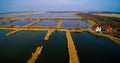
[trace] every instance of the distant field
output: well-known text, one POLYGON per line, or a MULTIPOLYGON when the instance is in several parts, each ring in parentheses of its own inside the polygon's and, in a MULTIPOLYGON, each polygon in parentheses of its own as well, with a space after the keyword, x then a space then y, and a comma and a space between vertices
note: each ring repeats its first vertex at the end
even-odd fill
POLYGON ((13 17, 24 16, 28 16, 34 14, 47 14, 47 12, 15 12, 11 13, 6 13, 0 14, 0 17, 13 17))
POLYGON ((120 18, 120 14, 93 14, 95 15, 106 16, 112 17, 116 17, 120 18))

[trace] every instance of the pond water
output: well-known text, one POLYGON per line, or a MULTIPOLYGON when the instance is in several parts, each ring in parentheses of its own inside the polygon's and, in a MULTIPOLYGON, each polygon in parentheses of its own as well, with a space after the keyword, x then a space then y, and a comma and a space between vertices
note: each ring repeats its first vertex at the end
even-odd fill
POLYGON ((90 26, 90 25, 87 21, 77 20, 64 20, 62 24, 62 27, 83 27, 90 26))
POLYGON ((25 16, 22 18, 80 18, 77 16, 75 16, 71 14, 67 13, 62 13, 64 14, 60 13, 49 13, 47 14, 37 14, 29 16, 25 16))
MULTIPOLYGON (((45 41, 44 38, 47 32, 47 31, 34 32, 30 31, 25 31, 19 32, 8 37, 6 34, 11 31, 0 30, 0 63, 26 63, 29 58, 31 58, 32 53, 35 51, 38 46, 43 46, 43 49, 41 55, 38 56, 38 58, 35 63, 69 63, 69 56, 68 52, 67 41, 65 32, 54 32, 50 37, 48 41, 45 41)), ((75 46, 78 52, 77 52, 79 59, 81 63, 120 63, 119 59, 120 55, 120 45, 116 44, 111 40, 107 38, 103 37, 96 37, 91 34, 86 32, 81 32, 83 33, 71 33, 72 36, 74 41, 75 46)), ((90 24, 88 22, 79 20, 63 20, 62 27, 79 27, 77 26, 83 27, 90 26, 90 24)), ((57 14, 45 14, 37 15, 27 16, 24 18, 29 17, 35 18, 40 17, 44 18, 49 17, 51 18, 56 17, 73 18, 77 18, 79 17, 68 14, 59 14, 55 13, 57 14)), ((44 20, 39 23, 34 25, 35 26, 56 26, 58 23, 58 21, 46 20, 44 20)), ((13 25, 18 26, 22 26, 28 24, 35 21, 31 20, 29 21, 17 21, 12 23, 13 25)))
MULTIPOLYGON (((29 16, 25 16, 22 18, 79 18, 79 17, 69 13, 50 13, 46 14, 37 14, 29 16)), ((77 26, 82 27, 89 26, 90 25, 87 21, 77 20, 63 20, 63 22, 61 26, 64 27, 79 27, 77 26)), ((59 20, 54 20, 56 21, 50 20, 44 20, 39 23, 34 25, 35 26, 51 26, 52 27, 57 25, 59 20)), ((34 22, 34 20, 27 20, 29 21, 23 20, 19 20, 11 23, 13 24, 11 25, 17 26, 21 26, 26 25, 30 23, 34 22)), ((10 26, 11 24, 8 20, 7 23, 4 25, 6 26, 10 26)), ((3 21, 5 22, 7 21, 3 21)))
POLYGON ((0 56, 0 62, 4 63, 8 62, 15 63, 26 63, 27 61, 31 56, 32 52, 34 52, 38 46, 42 46, 40 45, 44 46, 42 54, 41 54, 36 62, 37 63, 41 63, 39 62, 45 63, 49 63, 47 62, 53 63, 57 63, 55 62, 60 63, 68 63, 68 55, 67 46, 67 42, 65 38, 65 33, 61 32, 57 32, 52 34, 49 40, 50 41, 44 41, 44 37, 46 33, 46 31, 42 32, 33 32, 27 31, 19 32, 9 37, 7 37, 4 35, 10 31, 0 31, 0 51, 1 49, 0 56))
POLYGON ((7 23, 10 23, 6 20, 0 20, 0 27, 5 26, 6 26, 7 23))
MULTIPOLYGON (((15 63, 23 63, 27 62, 27 61, 31 56, 32 52, 34 52, 38 46, 44 46, 42 51, 41 55, 38 56, 38 58, 35 63, 69 63, 69 59, 67 45, 67 40, 64 32, 55 32, 51 35, 49 40, 48 41, 44 41, 44 36, 46 35, 46 31, 40 32, 35 32, 27 31, 19 32, 9 37, 8 38, 5 34, 11 31, 0 31, 0 51, 1 49, 0 56, 0 62, 4 63, 8 62, 15 63)), ((71 33, 72 36, 75 44, 76 50, 77 48, 78 53, 77 53, 79 58, 81 62, 82 63, 113 63, 117 61, 119 61, 120 54, 120 45, 115 44, 114 42, 107 38, 101 37, 96 37, 89 33, 85 32, 81 33, 71 33)))
POLYGON ((7 20, 0 20, 0 22, 7 22, 7 20))
MULTIPOLYGON (((77 20, 63 20, 61 27, 86 27, 91 25, 86 21, 78 20, 77 20)), ((45 21, 41 21, 40 23, 33 25, 36 26, 49 26, 53 27, 57 26, 57 25, 59 21, 57 19, 56 21, 50 20, 43 20, 45 21)))
POLYGON ((54 27, 58 24, 58 21, 48 20, 43 20, 45 21, 41 21, 40 23, 33 25, 36 26, 53 26, 51 27, 55 26, 54 27))
POLYGON ((6 23, 1 26, 8 26, 12 25, 17 26, 23 26, 31 23, 35 21, 33 20, 28 20, 30 21, 23 20, 19 20, 11 23, 8 21, 4 20, 0 20, 0 22, 2 22, 6 23))
POLYGON ((72 33, 72 36, 74 40, 76 48, 78 52, 79 59, 81 62, 82 63, 119 63, 120 61, 119 62, 120 52, 120 45, 116 44, 111 40, 107 38, 103 37, 96 37, 91 34, 87 32, 83 32, 81 33, 72 33))
POLYGON ((12 25, 17 26, 23 26, 31 23, 35 21, 33 20, 28 20, 30 21, 23 20, 19 20, 14 22, 13 21, 12 25))

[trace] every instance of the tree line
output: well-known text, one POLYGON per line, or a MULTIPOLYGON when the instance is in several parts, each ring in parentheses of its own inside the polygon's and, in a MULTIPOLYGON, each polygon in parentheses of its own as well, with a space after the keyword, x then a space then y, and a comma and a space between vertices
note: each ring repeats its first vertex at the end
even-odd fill
POLYGON ((75 14, 81 17, 86 20, 90 20, 94 21, 99 25, 103 27, 105 27, 109 26, 113 28, 113 31, 116 31, 111 33, 115 35, 114 36, 120 37, 120 18, 114 17, 103 16, 95 15, 91 13, 77 13, 79 14, 75 14))

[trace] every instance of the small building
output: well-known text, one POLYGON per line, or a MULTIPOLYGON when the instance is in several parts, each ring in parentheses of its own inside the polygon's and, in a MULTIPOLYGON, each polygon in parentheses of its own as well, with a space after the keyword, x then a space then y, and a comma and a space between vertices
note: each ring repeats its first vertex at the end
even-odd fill
POLYGON ((95 25, 92 26, 92 29, 97 32, 101 32, 101 29, 103 29, 99 26, 95 24, 95 25))
POLYGON ((94 30, 97 32, 101 32, 101 27, 99 26, 94 30))
POLYGON ((112 30, 114 30, 109 26, 105 28, 105 31, 110 32, 112 30))
POLYGON ((95 25, 92 26, 93 29, 97 28, 99 26, 95 24, 95 25))

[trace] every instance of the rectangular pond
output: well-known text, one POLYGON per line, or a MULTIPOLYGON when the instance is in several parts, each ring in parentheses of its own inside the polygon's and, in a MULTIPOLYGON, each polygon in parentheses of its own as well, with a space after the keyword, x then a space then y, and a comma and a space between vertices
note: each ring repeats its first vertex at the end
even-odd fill
POLYGON ((33 20, 28 20, 30 21, 22 20, 18 20, 20 21, 16 21, 12 23, 14 26, 23 26, 31 23, 35 21, 33 20))
POLYGON ((50 20, 43 20, 45 21, 41 21, 40 23, 33 25, 36 26, 48 26, 55 27, 57 25, 58 21, 50 20))
MULTIPOLYGON (((42 52, 38 57, 35 63, 69 63, 69 58, 67 46, 67 40, 64 32, 55 32, 51 35, 49 40, 47 41, 44 40, 44 38, 47 32, 46 31, 40 32, 35 32, 27 31, 19 32, 11 36, 7 37, 5 34, 11 31, 0 31, 0 51, 1 49, 0 56, 0 62, 3 63, 8 63, 6 62, 13 63, 26 63, 29 58, 31 58, 31 54, 35 51, 38 46, 43 46, 43 48, 42 52)), ((120 52, 120 45, 116 44, 111 40, 107 38, 103 37, 96 37, 91 34, 86 32, 81 32, 83 33, 71 33, 72 36, 74 41, 75 47, 76 47, 78 56, 81 63, 114 63, 119 62, 120 52)))
POLYGON ((5 34, 11 31, 0 31, 0 51, 1 49, 0 56, 0 63, 27 63, 28 59, 31 58, 32 53, 35 51, 38 46, 43 46, 43 49, 41 55, 39 55, 35 63, 68 63, 69 58, 68 55, 67 44, 67 40, 65 38, 65 33, 61 32, 57 32, 53 33, 48 41, 44 41, 44 36, 46 35, 46 31, 42 32, 35 32, 27 31, 19 32, 9 37, 8 38, 5 34))
MULTIPOLYGON (((35 62, 36 63, 69 63, 69 58, 68 45, 66 36, 65 32, 56 32, 52 33, 48 41, 45 41, 44 38, 47 33, 47 31, 39 31, 35 32, 31 31, 26 31, 18 32, 10 36, 6 36, 7 33, 11 31, 8 30, 0 30, 0 63, 27 63, 27 62, 31 57, 33 52, 35 52, 36 48, 39 46, 43 46, 43 48, 41 54, 40 54, 35 62)), ((113 41, 108 38, 102 37, 98 37, 94 36, 91 34, 87 32, 83 32, 81 33, 71 33, 72 37, 74 41, 75 49, 76 47, 78 57, 80 61, 80 63, 120 63, 119 59, 120 57, 120 45, 117 44, 113 41)), ((79 17, 72 15, 74 14, 70 14, 64 13, 66 14, 53 13, 49 13, 47 14, 34 14, 30 16, 21 16, 24 18, 79 18, 79 17)), ((62 27, 86 27, 91 25, 86 21, 78 20, 77 20, 63 20, 62 27)), ((50 26, 55 27, 58 23, 58 21, 48 20, 44 20, 39 23, 34 25, 35 26, 50 26)), ((34 20, 24 21, 24 20, 22 21, 17 21, 12 23, 12 25, 17 26, 21 26, 26 25, 30 23, 34 22, 34 20)), ((7 26, 11 25, 10 22, 1 20, 0 22, 6 22, 8 23, 4 25, 7 26)))
POLYGON ((86 27, 91 25, 86 21, 78 20, 77 20, 63 20, 62 27, 86 27))
POLYGON ((78 55, 80 62, 81 63, 116 63, 120 62, 119 60, 120 54, 120 45, 116 44, 111 40, 108 38, 102 37, 98 37, 94 36, 91 34, 87 32, 84 32, 80 33, 72 33, 72 36, 75 43, 75 46, 77 50, 78 55))
POLYGON ((80 17, 67 13, 50 13, 46 14, 36 14, 29 16, 25 16, 22 18, 78 18, 80 17))

